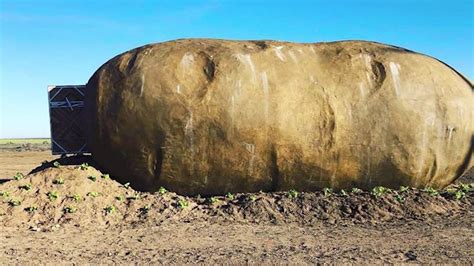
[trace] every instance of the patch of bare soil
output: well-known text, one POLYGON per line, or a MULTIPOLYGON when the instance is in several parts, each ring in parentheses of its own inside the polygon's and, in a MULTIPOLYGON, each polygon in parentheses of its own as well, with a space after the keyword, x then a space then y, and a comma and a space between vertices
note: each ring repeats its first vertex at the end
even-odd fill
POLYGON ((154 193, 142 193, 116 181, 92 167, 84 164, 88 157, 75 157, 60 160, 63 165, 45 163, 26 176, 0 184, 0 262, 20 263, 38 260, 42 262, 138 262, 185 263, 208 262, 303 262, 307 263, 322 262, 448 262, 469 263, 474 259, 473 248, 473 185, 456 184, 442 191, 405 188, 397 191, 380 188, 370 191, 324 191, 307 193, 289 192, 228 194, 209 198, 181 196, 164 190, 154 193))
POLYGON ((49 161, 58 158, 58 156, 51 155, 51 151, 26 151, 20 152, 10 151, 4 152, 0 151, 0 184, 11 179, 18 172, 26 175, 34 168, 36 167, 44 161, 48 160, 49 161))

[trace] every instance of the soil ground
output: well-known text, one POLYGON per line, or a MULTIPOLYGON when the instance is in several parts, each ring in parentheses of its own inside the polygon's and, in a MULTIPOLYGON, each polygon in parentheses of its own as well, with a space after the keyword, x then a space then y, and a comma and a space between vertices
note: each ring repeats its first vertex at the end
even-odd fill
MULTIPOLYGON (((459 200, 454 198, 454 194, 445 192, 438 195, 412 189, 405 191, 388 191, 377 197, 368 192, 338 193, 326 194, 322 192, 291 194, 286 192, 272 193, 237 194, 232 197, 194 198, 182 197, 171 192, 155 193, 140 193, 107 177, 92 167, 79 167, 84 162, 92 163, 88 157, 59 159, 62 166, 54 167, 51 160, 56 159, 41 143, 20 148, 0 146, 0 191, 8 191, 9 196, 0 199, 0 264, 19 263, 207 263, 328 263, 450 263, 471 264, 474 260, 474 203, 472 190, 459 200), (10 180, 17 171, 26 175, 22 180, 10 180), (13 206, 14 200, 21 201, 20 206, 13 206), (56 198, 47 195, 56 191, 56 198), (27 211, 29 207, 36 207, 35 211, 27 211)), ((472 173, 459 180, 466 183, 473 182, 472 173)), ((450 189, 460 191, 460 185, 454 185, 450 189)))

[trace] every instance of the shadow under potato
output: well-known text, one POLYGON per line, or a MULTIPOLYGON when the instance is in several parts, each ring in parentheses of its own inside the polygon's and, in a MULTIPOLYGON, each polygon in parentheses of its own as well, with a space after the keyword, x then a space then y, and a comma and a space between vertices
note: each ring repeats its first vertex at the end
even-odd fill
POLYGON ((474 183, 474 167, 471 167, 471 168, 458 178, 452 183, 474 183))
POLYGON ((63 166, 71 165, 75 165, 78 166, 82 164, 87 163, 88 165, 100 170, 100 168, 98 164, 93 160, 91 155, 76 155, 72 156, 67 156, 59 158, 55 160, 49 161, 43 161, 41 165, 35 168, 28 173, 28 174, 32 174, 45 170, 45 169, 55 167, 54 164, 56 162, 63 166))

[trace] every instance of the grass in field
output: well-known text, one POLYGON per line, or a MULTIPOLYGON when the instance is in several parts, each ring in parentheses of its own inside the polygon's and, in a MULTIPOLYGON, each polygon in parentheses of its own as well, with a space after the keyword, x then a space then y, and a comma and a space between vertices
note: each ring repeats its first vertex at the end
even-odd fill
POLYGON ((13 138, 11 139, 0 139, 0 145, 9 144, 25 144, 29 143, 34 144, 41 144, 46 143, 50 144, 50 138, 13 138))

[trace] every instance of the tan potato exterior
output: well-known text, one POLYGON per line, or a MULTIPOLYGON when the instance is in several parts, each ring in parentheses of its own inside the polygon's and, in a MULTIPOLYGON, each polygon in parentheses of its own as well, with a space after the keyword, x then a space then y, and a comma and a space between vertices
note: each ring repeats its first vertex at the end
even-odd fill
POLYGON ((436 59, 399 48, 375 43, 351 41, 347 42, 304 44, 268 41, 234 41, 193 39, 174 41, 144 46, 119 55, 102 66, 88 82, 88 115, 91 120, 90 148, 96 161, 118 179, 139 189, 153 191, 162 186, 182 194, 223 194, 227 192, 242 192, 296 189, 302 191, 311 191, 325 187, 342 188, 356 187, 367 188, 379 185, 397 188, 401 185, 442 187, 450 183, 466 169, 470 162, 474 129, 474 95, 472 85, 455 71, 436 59))

